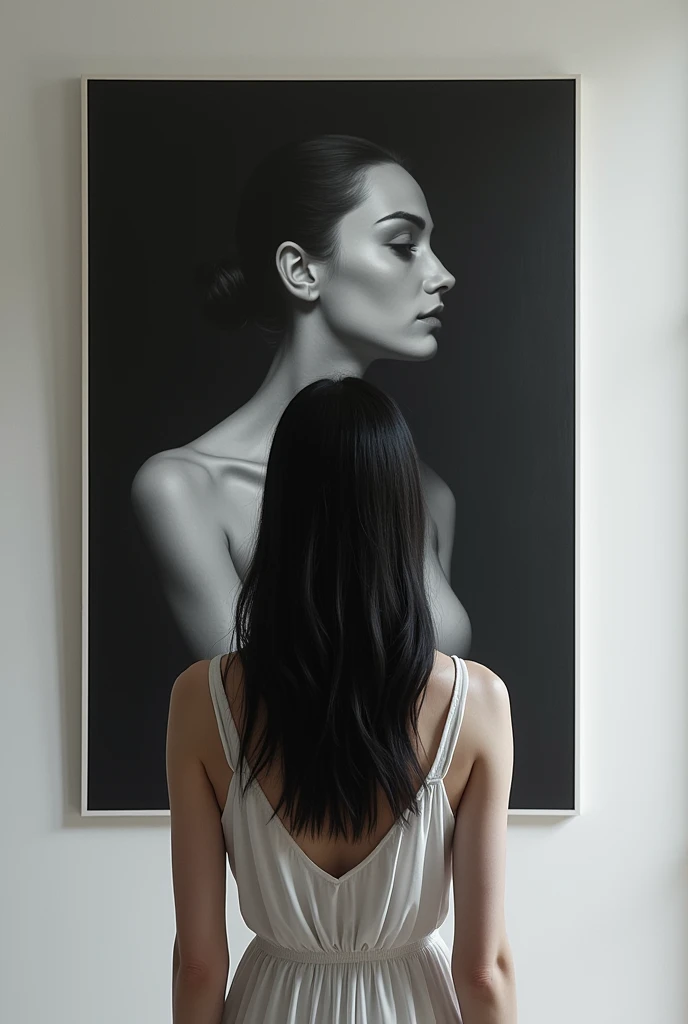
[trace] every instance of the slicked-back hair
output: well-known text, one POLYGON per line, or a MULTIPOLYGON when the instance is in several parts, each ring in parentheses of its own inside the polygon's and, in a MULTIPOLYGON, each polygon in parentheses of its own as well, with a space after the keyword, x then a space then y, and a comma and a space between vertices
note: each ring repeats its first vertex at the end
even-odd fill
POLYGON ((407 165, 401 157, 389 150, 368 140, 340 134, 328 134, 291 142, 268 154, 251 172, 241 192, 236 221, 233 255, 198 269, 206 316, 218 327, 234 331, 252 322, 268 331, 280 333, 289 326, 291 301, 277 271, 276 252, 284 241, 296 242, 314 259, 327 262, 338 255, 338 228, 343 217, 362 203, 367 195, 366 174, 371 168, 384 164, 407 165))

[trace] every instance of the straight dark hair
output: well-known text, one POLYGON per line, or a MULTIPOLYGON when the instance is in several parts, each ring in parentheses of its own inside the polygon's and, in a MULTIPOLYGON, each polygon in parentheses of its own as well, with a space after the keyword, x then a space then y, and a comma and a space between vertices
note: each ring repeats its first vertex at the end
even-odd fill
MULTIPOLYGON (((408 731, 418 738, 418 715, 435 658, 436 636, 424 578, 426 514, 417 454, 411 432, 396 402, 377 387, 357 377, 318 380, 302 389, 288 405, 277 426, 270 449, 256 542, 236 607, 233 644, 243 668, 243 724, 240 728, 239 771, 243 794, 255 778, 280 755, 284 788, 274 814, 284 807, 292 831, 322 835, 327 821, 330 837, 345 836, 356 841, 377 826, 378 787, 384 792, 394 816, 408 826, 404 811, 417 812, 417 799, 427 784, 408 731), (261 700, 267 712, 252 764, 247 759, 261 700)), ((226 675, 233 656, 226 658, 226 675)))

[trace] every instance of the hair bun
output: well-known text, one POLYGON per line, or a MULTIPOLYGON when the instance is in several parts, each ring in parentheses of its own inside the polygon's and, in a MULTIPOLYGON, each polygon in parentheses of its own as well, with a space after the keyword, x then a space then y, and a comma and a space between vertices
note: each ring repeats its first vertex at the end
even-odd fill
POLYGON ((197 280, 202 292, 203 310, 208 320, 218 327, 231 330, 243 327, 250 318, 252 313, 248 286, 242 269, 237 260, 225 259, 212 264, 203 264, 197 272, 197 280))

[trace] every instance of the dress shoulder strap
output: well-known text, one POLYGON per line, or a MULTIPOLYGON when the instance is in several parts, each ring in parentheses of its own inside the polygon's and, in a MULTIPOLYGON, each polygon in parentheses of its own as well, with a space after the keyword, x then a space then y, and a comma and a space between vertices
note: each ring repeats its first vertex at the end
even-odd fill
POLYGON ((209 686, 215 714, 222 743, 229 766, 234 772, 238 763, 239 743, 239 736, 231 712, 223 684, 221 669, 221 663, 222 653, 211 659, 209 667, 209 686))
POLYGON ((463 660, 456 655, 452 655, 456 668, 455 682, 449 709, 437 755, 432 775, 436 778, 443 779, 447 773, 453 757, 463 718, 468 688, 469 678, 467 666, 463 660))

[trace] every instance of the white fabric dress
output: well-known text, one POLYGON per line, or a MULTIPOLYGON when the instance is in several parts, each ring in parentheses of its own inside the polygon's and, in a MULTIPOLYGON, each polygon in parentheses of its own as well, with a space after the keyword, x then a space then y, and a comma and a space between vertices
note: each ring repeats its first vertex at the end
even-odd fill
POLYGON ((461 1015, 451 975, 450 952, 437 930, 447 915, 452 862, 451 849, 455 819, 442 781, 450 764, 463 717, 468 685, 466 662, 455 656, 456 676, 450 706, 436 758, 427 780, 429 788, 420 795, 418 815, 404 813, 411 827, 402 833, 399 820, 365 859, 338 879, 315 864, 300 848, 278 816, 271 818, 272 806, 256 781, 241 798, 237 768, 239 737, 223 688, 219 655, 210 662, 209 684, 220 733, 229 765, 234 771, 221 821, 231 870, 237 882, 240 910, 248 927, 256 933, 238 964, 226 998, 221 1024, 461 1024, 461 1015))

